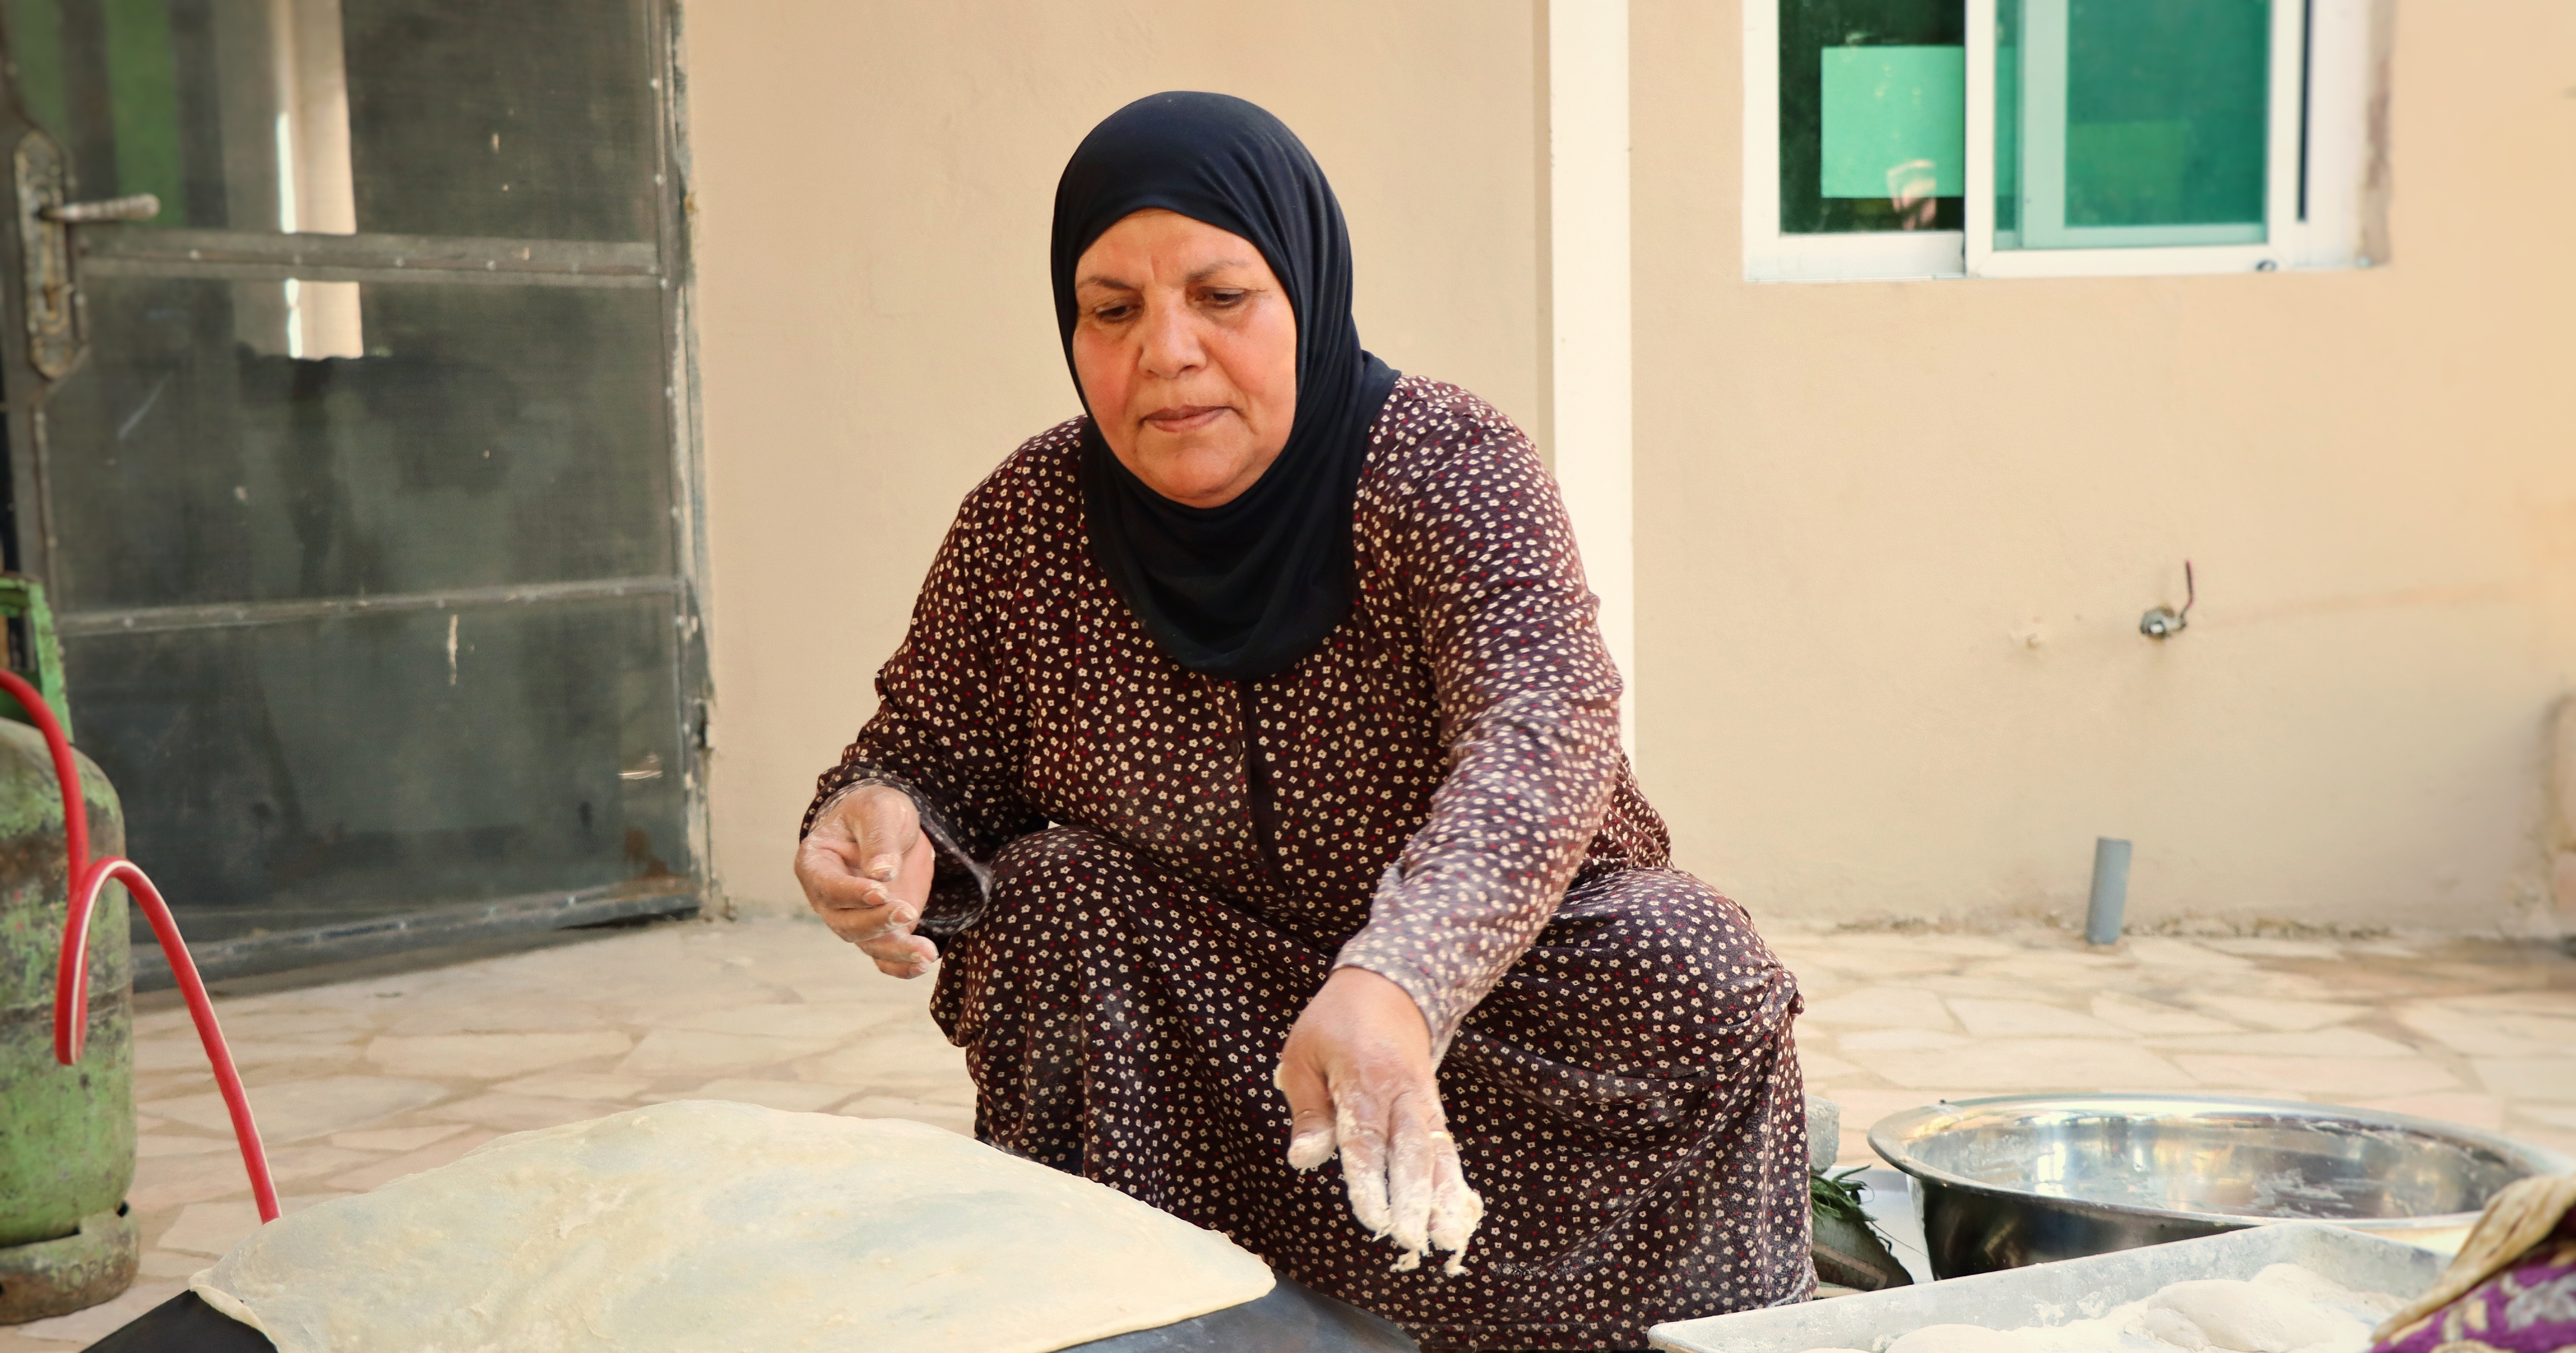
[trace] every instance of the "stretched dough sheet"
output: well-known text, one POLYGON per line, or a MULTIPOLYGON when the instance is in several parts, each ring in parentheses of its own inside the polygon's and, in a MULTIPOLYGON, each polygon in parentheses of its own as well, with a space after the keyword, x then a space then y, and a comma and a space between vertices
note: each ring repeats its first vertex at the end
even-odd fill
POLYGON ((1224 1238, 1093 1183, 921 1124, 778 1111, 737 1103, 687 1100, 498 1139, 443 1167, 394 1181, 370 1193, 325 1202, 262 1227, 189 1284, 214 1306, 264 1331, 282 1353, 513 1353, 821 1351, 1040 1353, 1207 1314, 1264 1296, 1275 1284, 1267 1265, 1224 1238))

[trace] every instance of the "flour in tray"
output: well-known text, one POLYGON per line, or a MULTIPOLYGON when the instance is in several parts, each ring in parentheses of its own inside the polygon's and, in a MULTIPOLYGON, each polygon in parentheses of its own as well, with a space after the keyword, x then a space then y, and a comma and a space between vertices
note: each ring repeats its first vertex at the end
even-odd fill
MULTIPOLYGON (((2363 1353, 2370 1345, 2370 1330, 2401 1304, 2396 1297, 2350 1290, 2300 1265, 2275 1263, 2248 1280, 2212 1279, 2173 1283, 2142 1300, 2112 1308, 2096 1318, 2002 1331, 1966 1324, 1931 1325, 1882 1340, 1869 1353, 2363 1353)), ((1861 1350, 1816 1349, 1808 1353, 1865 1353, 1861 1350)))

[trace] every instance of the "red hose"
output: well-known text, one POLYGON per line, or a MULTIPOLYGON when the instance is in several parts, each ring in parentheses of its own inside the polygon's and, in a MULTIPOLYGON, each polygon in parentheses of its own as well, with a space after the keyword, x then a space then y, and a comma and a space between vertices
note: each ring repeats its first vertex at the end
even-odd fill
POLYGON ((91 918, 98 898, 110 881, 123 882, 142 907, 170 963, 207 1054, 230 1116, 262 1223, 277 1219, 279 1211, 273 1182, 246 1094, 202 981, 164 898, 137 865, 121 857, 90 859, 86 807, 70 745, 49 708, 30 682, 0 669, 0 687, 18 700, 46 741, 64 801, 64 820, 71 887, 55 1001, 55 1054, 61 1065, 76 1065, 85 1043, 87 991, 86 951, 91 918))

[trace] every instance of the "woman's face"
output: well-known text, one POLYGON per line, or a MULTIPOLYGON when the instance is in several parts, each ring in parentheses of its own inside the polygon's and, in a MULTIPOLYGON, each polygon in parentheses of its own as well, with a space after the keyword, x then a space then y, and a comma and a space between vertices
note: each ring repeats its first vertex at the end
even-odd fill
POLYGON ((1170 211, 1151 209, 1129 215, 1101 235, 1079 259, 1075 273, 1078 316, 1072 339, 1073 362, 1087 402, 1109 448, 1129 471, 1166 499, 1201 508, 1228 502, 1258 481, 1287 441, 1296 405, 1296 322, 1284 290, 1257 248, 1236 235, 1170 211))

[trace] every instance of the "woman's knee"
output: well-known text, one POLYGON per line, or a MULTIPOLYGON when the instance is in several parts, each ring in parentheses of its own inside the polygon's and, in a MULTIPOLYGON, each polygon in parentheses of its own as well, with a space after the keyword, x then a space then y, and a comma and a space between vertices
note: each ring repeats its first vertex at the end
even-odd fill
POLYGON ((1676 870, 1627 871, 1577 887, 1494 996, 1528 1013, 1576 1017, 1586 1028, 1581 1037, 1606 1048, 1630 1045, 1691 1059, 1744 1053, 1786 1031, 1799 1008, 1796 979, 1765 946, 1742 908, 1700 881, 1676 870))
POLYGON ((1115 915, 1133 900, 1155 890, 1149 869, 1135 851, 1085 827, 1061 825, 1012 840, 990 860, 994 886, 976 930, 1008 932, 1024 942, 1032 939, 1051 948, 1076 936, 1095 941, 1118 932, 1115 915))
POLYGON ((1114 873, 1132 872, 1137 859, 1132 851, 1083 826, 1060 825, 1014 839, 998 850, 990 863, 997 893, 1008 891, 1025 892, 1100 873, 1104 869, 1114 873))
POLYGON ((979 1047, 994 1038, 1014 1039, 1030 1011, 1077 1003, 1073 985, 1080 983, 1087 952, 1121 943, 1121 928, 1088 901, 1122 878, 1122 849, 1096 833, 1078 827, 1061 826, 1013 839, 988 860, 993 887, 975 921, 944 946, 940 983, 932 1006, 944 1029, 959 1046, 979 1047))
POLYGON ((1700 880, 1675 870, 1624 871, 1573 889, 1538 944, 1561 947, 1591 959, 1606 960, 1622 970, 1661 979, 1699 978, 1725 986, 1743 980, 1793 979, 1763 941, 1743 908, 1700 880))

